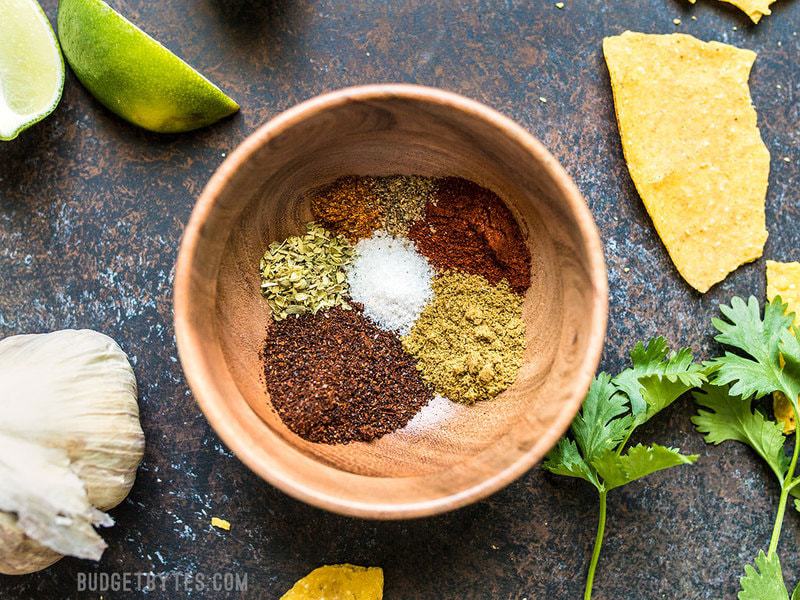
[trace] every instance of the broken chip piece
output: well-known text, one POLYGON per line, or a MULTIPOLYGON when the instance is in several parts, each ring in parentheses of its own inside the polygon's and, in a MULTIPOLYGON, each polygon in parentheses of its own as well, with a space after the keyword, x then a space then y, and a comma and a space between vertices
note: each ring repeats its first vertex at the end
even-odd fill
MULTIPOLYGON (((790 263, 783 263, 772 261, 767 261, 767 297, 771 302, 775 297, 780 296, 783 302, 788 304, 788 310, 795 313, 795 326, 800 327, 800 263, 796 262, 790 263)), ((776 392, 773 396, 773 408, 776 419, 783 425, 784 433, 789 434, 795 430, 796 426, 794 411, 792 405, 784 393, 776 392)))
POLYGON ((211 522, 212 526, 226 531, 230 531, 231 527, 231 523, 227 520, 216 517, 212 517, 211 522))
POLYGON ((703 293, 741 265, 761 257, 767 237, 765 207, 770 155, 760 136, 748 86, 749 75, 756 53, 717 42, 704 42, 684 33, 662 35, 627 32, 604 39, 603 48, 610 75, 616 113, 625 158, 632 178, 660 236, 681 276, 693 287, 703 293))
POLYGON ((375 567, 364 567, 347 564, 324 566, 316 569, 300 580, 287 592, 282 596, 280 600, 383 600, 383 569, 375 567))
POLYGON ((767 296, 770 301, 779 295, 783 302, 788 304, 790 311, 795 313, 795 326, 800 327, 800 262, 783 263, 774 261, 767 261, 767 296))
POLYGON ((796 427, 796 422, 793 408, 786 395, 781 392, 774 392, 773 397, 773 410, 775 418, 782 426, 784 434, 788 435, 795 431, 796 427))
MULTIPOLYGON (((770 5, 777 0, 721 0, 719 1, 730 3, 746 13, 754 23, 758 23, 762 16, 769 15, 771 14, 770 5)), ((692 4, 696 4, 696 0, 689 0, 692 4)))

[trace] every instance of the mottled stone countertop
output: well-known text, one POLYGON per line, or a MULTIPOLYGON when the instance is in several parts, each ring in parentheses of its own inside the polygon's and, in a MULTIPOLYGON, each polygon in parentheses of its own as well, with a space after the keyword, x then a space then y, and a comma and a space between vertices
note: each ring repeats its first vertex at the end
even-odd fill
MULTIPOLYGON (((603 366, 619 369, 633 341, 662 333, 674 344, 688 343, 703 357, 715 351, 708 324, 718 305, 735 294, 764 296, 764 259, 747 266, 701 297, 678 277, 634 189, 624 164, 601 47, 602 37, 629 29, 647 32, 681 31, 758 51, 751 86, 762 134, 773 157, 767 205, 769 231, 766 258, 800 260, 800 1, 780 0, 758 27, 729 5, 703 0, 693 7, 682 0, 566 0, 562 11, 549 0, 426 1, 228 0, 115 0, 111 3, 218 83, 242 105, 241 114, 207 129, 185 135, 159 136, 136 129, 102 108, 69 73, 63 100, 55 114, 13 142, 0 144, 0 336, 73 327, 92 327, 113 336, 132 357, 140 385, 140 403, 148 447, 131 497, 112 513, 118 525, 102 532, 110 546, 99 565, 68 558, 38 575, 0 579, 0 598, 99 597, 76 592, 79 572, 246 572, 247 593, 194 592, 191 597, 276 598, 295 580, 319 564, 343 562, 384 566, 387 599, 579 598, 597 521, 595 492, 582 482, 553 477, 537 468, 482 503, 436 518, 407 522, 368 522, 331 515, 297 502, 257 478, 222 445, 195 404, 178 364, 172 324, 172 284, 177 248, 196 196, 224 157, 257 126, 292 105, 324 91, 369 82, 415 82, 453 90, 497 108, 539 137, 577 181, 601 228, 610 276, 611 314, 603 366), (212 514, 233 522, 231 533, 209 527, 212 514)), ((684 399, 638 434, 642 441, 656 441, 701 454, 700 463, 653 476, 610 494, 607 538, 596 584, 596 600, 733 598, 743 565, 768 541, 778 494, 770 474, 748 449, 733 443, 708 448, 689 423, 693 407, 684 399)), ((790 581, 800 572, 800 514, 788 513, 780 551, 790 581)), ((188 592, 149 592, 148 598, 177 598, 188 592)), ((44 0, 45 10, 54 19, 57 0, 44 0)), ((104 597, 135 597, 113 592, 104 597)))

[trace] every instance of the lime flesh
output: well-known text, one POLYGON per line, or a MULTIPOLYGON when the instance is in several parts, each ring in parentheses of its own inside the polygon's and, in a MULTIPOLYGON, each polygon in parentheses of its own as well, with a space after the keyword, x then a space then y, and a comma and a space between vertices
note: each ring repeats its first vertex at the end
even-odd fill
POLYGON ((59 0, 58 33, 66 59, 78 78, 96 99, 112 111, 130 122, 149 130, 161 133, 185 132, 208 125, 237 111, 240 107, 215 85, 162 45, 130 22, 101 0, 59 0))
POLYGON ((63 59, 55 35, 45 14, 35 0, 0 0, 0 140, 12 140, 23 130, 47 116, 55 109, 61 97, 64 80, 64 68, 63 59))

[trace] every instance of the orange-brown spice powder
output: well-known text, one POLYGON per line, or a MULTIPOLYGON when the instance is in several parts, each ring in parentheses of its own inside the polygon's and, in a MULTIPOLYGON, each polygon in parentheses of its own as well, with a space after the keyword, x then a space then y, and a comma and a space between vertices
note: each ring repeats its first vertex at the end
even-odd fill
POLYGON ((383 218, 381 206, 377 203, 366 179, 352 176, 348 176, 337 180, 317 193, 312 199, 312 209, 316 218, 335 231, 344 235, 350 240, 354 242, 371 235, 374 231, 382 226, 383 218))

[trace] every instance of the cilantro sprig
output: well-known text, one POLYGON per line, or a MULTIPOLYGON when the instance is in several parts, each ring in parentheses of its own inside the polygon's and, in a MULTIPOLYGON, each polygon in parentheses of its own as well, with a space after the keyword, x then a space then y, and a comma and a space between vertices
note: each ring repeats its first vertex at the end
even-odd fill
POLYGON ((627 444, 636 429, 673 403, 684 393, 705 383, 706 377, 702 366, 694 363, 691 352, 685 348, 671 353, 664 338, 658 337, 646 344, 638 343, 631 353, 632 366, 614 377, 603 372, 596 376, 585 399, 581 410, 573 422, 569 432, 548 455, 543 467, 554 474, 583 479, 595 487, 599 496, 599 514, 597 531, 585 587, 584 600, 590 599, 605 532, 608 492, 660 470, 695 462, 699 456, 680 453, 678 449, 655 444, 646 445, 638 444, 625 450, 627 444))
MULTIPOLYGON (((729 305, 719 307, 725 319, 713 319, 713 324, 719 333, 715 339, 727 348, 725 354, 706 363, 710 381, 703 391, 695 394, 695 399, 701 408, 692 420, 708 444, 717 444, 731 440, 747 444, 765 461, 777 479, 781 490, 776 517, 767 553, 760 552, 755 561, 755 567, 748 565, 740 582, 739 600, 772 600, 789 599, 781 570, 777 550, 789 495, 800 496, 800 475, 796 474, 800 445, 795 437, 792 450, 781 424, 771 418, 757 403, 763 398, 779 391, 788 398, 796 421, 799 413, 798 400, 800 393, 800 331, 793 327, 794 317, 779 297, 766 304, 762 315, 759 303, 753 296, 746 302, 736 296, 729 305)), ((792 600, 800 600, 800 584, 792 594, 792 600)), ((800 503, 795 499, 795 507, 800 511, 800 503)))

